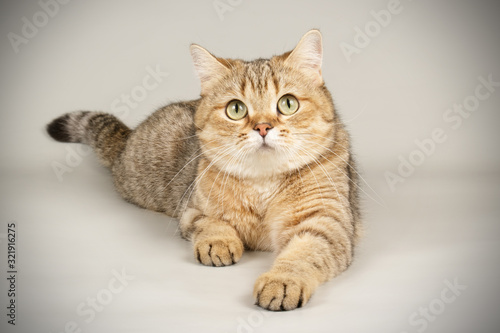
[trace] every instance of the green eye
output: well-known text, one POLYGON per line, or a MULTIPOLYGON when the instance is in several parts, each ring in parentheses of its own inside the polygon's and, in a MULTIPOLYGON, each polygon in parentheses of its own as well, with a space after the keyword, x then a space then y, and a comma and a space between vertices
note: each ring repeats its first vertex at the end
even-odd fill
POLYGON ((240 120, 244 118, 247 114, 248 112, 247 107, 244 103, 239 100, 233 100, 227 105, 226 109, 226 113, 229 118, 233 120, 240 120))
POLYGON ((288 94, 281 97, 278 102, 278 108, 279 112, 285 115, 291 115, 293 114, 298 110, 299 106, 298 100, 293 96, 288 94))

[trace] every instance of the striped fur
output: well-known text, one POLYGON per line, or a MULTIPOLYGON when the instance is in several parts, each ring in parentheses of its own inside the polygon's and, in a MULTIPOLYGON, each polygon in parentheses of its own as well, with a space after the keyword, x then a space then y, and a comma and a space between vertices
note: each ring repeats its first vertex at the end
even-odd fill
POLYGON ((123 151, 127 139, 131 130, 114 116, 109 114, 98 112, 79 111, 67 114, 60 117, 55 120, 47 126, 48 133, 56 140, 62 142, 83 143, 92 147, 103 165, 110 168, 119 155, 123 151))
POLYGON ((195 44, 191 48, 194 63, 201 82, 201 99, 167 106, 157 111, 135 129, 131 131, 113 116, 100 113, 71 113, 55 120, 48 128, 49 133, 58 141, 86 143, 94 147, 101 161, 112 170, 117 191, 126 199, 140 206, 180 218, 181 235, 192 242, 195 260, 205 265, 220 266, 231 265, 239 261, 245 249, 273 251, 278 255, 270 270, 259 277, 254 286, 254 296, 259 306, 274 311, 294 309, 305 305, 319 285, 344 271, 352 262, 360 224, 357 175, 350 149, 349 137, 337 114, 330 94, 325 86, 321 74, 322 47, 320 31, 312 30, 304 36, 294 50, 279 56, 247 62, 241 60, 217 58, 195 44), (296 114, 286 116, 277 112, 277 103, 280 97, 287 94, 295 96, 300 104, 296 114), (225 108, 234 99, 242 101, 248 108, 247 116, 237 121, 228 119, 225 108), (268 124, 267 135, 263 138, 256 129, 258 124, 268 124))

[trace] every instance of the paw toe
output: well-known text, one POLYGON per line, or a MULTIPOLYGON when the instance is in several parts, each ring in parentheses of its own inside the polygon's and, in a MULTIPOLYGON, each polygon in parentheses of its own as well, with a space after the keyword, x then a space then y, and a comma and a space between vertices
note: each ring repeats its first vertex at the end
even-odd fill
POLYGON ((217 266, 217 267, 233 265, 241 258, 243 251, 243 246, 240 240, 226 239, 209 239, 200 241, 195 244, 195 255, 198 262, 208 266, 217 266))
POLYGON ((306 303, 310 295, 306 283, 297 277, 290 277, 267 273, 261 276, 256 282, 254 292, 254 296, 256 299, 256 304, 263 308, 273 311, 283 311, 292 310, 300 307, 306 303))

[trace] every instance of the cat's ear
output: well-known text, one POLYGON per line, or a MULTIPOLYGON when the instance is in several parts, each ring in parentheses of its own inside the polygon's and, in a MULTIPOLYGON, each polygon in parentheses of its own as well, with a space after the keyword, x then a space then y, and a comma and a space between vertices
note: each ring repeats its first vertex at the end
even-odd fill
POLYGON ((229 69, 225 66, 214 56, 204 48, 196 44, 192 44, 190 48, 191 54, 194 64, 197 73, 201 83, 201 95, 204 95, 208 93, 212 85, 216 80, 222 76, 226 75, 229 69))
POLYGON ((319 30, 314 29, 306 33, 301 39, 295 48, 285 60, 285 64, 295 67, 310 75, 315 82, 319 84, 323 83, 321 68, 323 55, 322 38, 321 34, 319 30))

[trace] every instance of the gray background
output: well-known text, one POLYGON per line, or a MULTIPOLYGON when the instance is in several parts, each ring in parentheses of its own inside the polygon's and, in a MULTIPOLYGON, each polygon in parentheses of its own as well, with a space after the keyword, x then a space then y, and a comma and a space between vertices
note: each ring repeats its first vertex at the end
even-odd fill
POLYGON ((386 10, 390 1, 154 1, 71 1, 60 8, 16 53, 8 37, 10 32, 22 36, 23 16, 30 21, 43 9, 37 1, 1 3, 0 180, 0 278, 0 328, 2 332, 63 332, 68 322, 74 322, 85 332, 498 332, 499 320, 500 181, 499 126, 500 86, 456 127, 445 118, 449 109, 472 99, 481 76, 500 83, 499 4, 494 1, 401 1, 399 14, 392 14, 390 22, 371 35, 369 44, 348 60, 341 50, 342 43, 355 44, 356 28, 374 27, 372 11, 386 10), (111 111, 123 94, 139 91, 149 67, 170 74, 133 106, 116 114, 133 127, 160 106, 173 101, 197 98, 200 90, 187 47, 197 42, 219 56, 249 59, 272 56, 292 49, 304 33, 313 28, 322 30, 324 45, 323 76, 349 129, 365 182, 363 195, 366 233, 353 266, 345 273, 319 288, 306 308, 286 313, 262 313, 253 304, 251 293, 255 279, 269 268, 274 256, 269 253, 246 253, 238 266, 216 269, 195 264, 189 244, 179 238, 175 220, 125 203, 114 193, 109 173, 78 146, 55 143, 43 132, 46 123, 64 112, 81 109, 111 111), (16 327, 7 324, 6 239, 8 222, 17 222, 18 307, 16 327), (419 163, 391 189, 386 173, 398 174, 400 160, 412 157, 419 163), (426 141, 438 127, 447 137, 427 155, 418 152, 416 141, 426 141), (115 295, 108 290, 115 272, 124 270, 133 278, 115 295), (92 317, 77 312, 77 308, 97 296, 106 304, 92 317), (70 170, 58 178, 53 165, 64 165, 70 170), (453 297, 447 283, 466 286, 453 297), (214 7, 219 2, 231 8, 220 15, 214 7), (428 320, 419 313, 430 307, 428 320))

